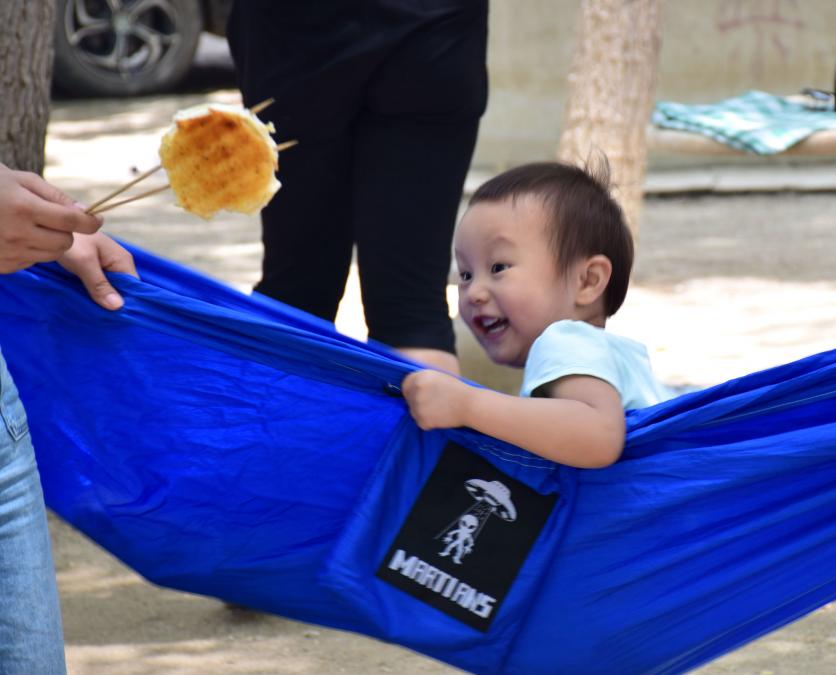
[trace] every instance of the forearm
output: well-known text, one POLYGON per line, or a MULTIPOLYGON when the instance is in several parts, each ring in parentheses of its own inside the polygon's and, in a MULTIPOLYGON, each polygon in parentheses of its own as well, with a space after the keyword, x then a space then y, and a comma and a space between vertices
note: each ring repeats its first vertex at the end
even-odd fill
POLYGON ((465 426, 469 427, 527 450, 533 453, 561 464, 585 468, 604 467, 619 459, 624 443, 624 419, 605 414, 585 402, 568 399, 518 397, 499 393, 488 389, 472 389, 468 396, 469 400, 465 410, 465 426))

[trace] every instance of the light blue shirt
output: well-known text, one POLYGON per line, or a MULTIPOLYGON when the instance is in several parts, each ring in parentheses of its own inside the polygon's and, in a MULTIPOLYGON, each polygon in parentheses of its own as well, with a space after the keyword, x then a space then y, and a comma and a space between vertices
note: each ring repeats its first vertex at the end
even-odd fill
POLYGON ((618 392, 625 410, 650 406, 669 398, 668 392, 653 376, 646 347, 635 341, 609 332, 582 321, 563 320, 551 324, 533 343, 526 362, 520 396, 528 396, 540 386, 570 375, 582 375, 595 377, 610 383, 618 392))

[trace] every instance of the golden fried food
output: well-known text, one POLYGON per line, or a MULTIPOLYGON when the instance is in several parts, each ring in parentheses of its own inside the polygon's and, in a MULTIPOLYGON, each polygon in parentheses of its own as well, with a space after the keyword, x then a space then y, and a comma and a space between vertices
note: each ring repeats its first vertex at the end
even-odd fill
POLYGON ((258 212, 269 202, 281 185, 274 175, 278 168, 278 152, 276 144, 270 134, 275 131, 272 124, 266 125, 251 112, 239 106, 211 103, 179 111, 175 116, 173 125, 163 137, 159 151, 162 165, 168 174, 169 181, 179 206, 208 220, 220 209, 250 214, 258 212))

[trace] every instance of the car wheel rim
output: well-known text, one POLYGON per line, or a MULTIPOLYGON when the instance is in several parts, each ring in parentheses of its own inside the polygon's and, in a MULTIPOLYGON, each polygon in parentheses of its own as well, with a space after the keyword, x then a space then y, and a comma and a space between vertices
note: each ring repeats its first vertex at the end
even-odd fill
POLYGON ((98 71, 124 79, 137 77, 156 68, 179 44, 181 18, 176 6, 169 0, 68 0, 64 17, 64 29, 67 42, 82 62, 98 71))

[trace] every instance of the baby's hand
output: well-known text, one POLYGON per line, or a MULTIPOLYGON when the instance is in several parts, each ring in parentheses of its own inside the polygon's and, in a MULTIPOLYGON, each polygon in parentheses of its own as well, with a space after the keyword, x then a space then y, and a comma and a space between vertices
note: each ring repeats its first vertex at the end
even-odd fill
POLYGON ((472 388, 454 376, 434 370, 421 370, 410 374, 403 380, 401 388, 412 416, 420 428, 424 430, 464 426, 467 401, 472 388))

